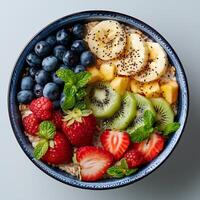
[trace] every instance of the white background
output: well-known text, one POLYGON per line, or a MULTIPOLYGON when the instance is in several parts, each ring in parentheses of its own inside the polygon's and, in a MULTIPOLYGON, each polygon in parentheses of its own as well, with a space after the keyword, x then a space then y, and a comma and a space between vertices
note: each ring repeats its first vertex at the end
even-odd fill
POLYGON ((157 0, 148 1, 144 0, 61 0, 52 1, 44 0, 18 0, 14 1, 8 0, 4 1, 0 0, 0 199, 13 200, 34 200, 38 199, 59 200, 69 199, 78 200, 88 200, 92 199, 99 200, 105 199, 126 200, 130 199, 139 200, 180 200, 200 200, 200 161, 199 157, 200 123, 200 64, 199 60, 200 56, 200 13, 198 0, 182 1, 184 0, 169 0, 165 1, 157 0), (68 14, 75 12, 90 9, 101 9, 118 11, 139 18, 152 26, 157 30, 167 39, 177 52, 185 68, 189 83, 190 91, 190 113, 187 125, 182 138, 176 149, 167 161, 157 170, 152 174, 140 181, 132 185, 119 189, 108 191, 86 191, 74 188, 63 184, 47 176, 32 164, 22 151, 17 142, 10 127, 7 110, 7 93, 10 76, 16 60, 27 42, 41 29, 56 19, 68 14))

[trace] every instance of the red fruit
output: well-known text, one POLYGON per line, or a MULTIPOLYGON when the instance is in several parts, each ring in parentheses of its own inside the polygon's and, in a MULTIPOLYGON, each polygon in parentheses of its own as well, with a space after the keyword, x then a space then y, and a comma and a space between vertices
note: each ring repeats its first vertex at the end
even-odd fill
POLYGON ((133 168, 141 166, 144 162, 143 156, 140 152, 133 148, 133 149, 130 150, 125 153, 124 157, 126 160, 129 168, 133 168))
POLYGON ((78 112, 77 109, 75 111, 71 111, 71 113, 67 116, 66 117, 71 119, 67 121, 65 121, 65 117, 64 116, 63 122, 62 129, 64 133, 65 133, 71 143, 72 144, 79 147, 82 146, 91 145, 93 140, 93 137, 96 130, 96 117, 95 119, 94 115, 90 114, 87 116, 82 116, 82 114, 80 110, 78 112), (68 116, 71 115, 71 118, 68 116), (71 120, 71 124, 69 124, 70 122, 71 120))
POLYGON ((38 119, 42 121, 43 120, 47 120, 51 118, 52 108, 53 110, 53 105, 52 103, 48 98, 44 97, 39 97, 41 98, 34 99, 31 103, 29 107, 30 109, 38 119))
POLYGON ((114 158, 117 160, 119 160, 123 155, 127 149, 130 143, 130 141, 128 133, 124 132, 116 131, 106 130, 101 134, 100 139, 102 144, 105 149, 106 150, 113 154, 114 158))
POLYGON ((78 149, 76 154, 76 158, 80 165, 81 171, 81 179, 85 181, 95 181, 101 179, 106 172, 108 168, 112 165, 113 161, 113 157, 112 154, 111 154, 105 150, 99 147, 90 146, 86 146, 78 149))
POLYGON ((147 140, 145 140, 139 143, 135 143, 134 146, 134 148, 138 150, 139 152, 143 154, 144 159, 146 162, 150 162, 152 160, 156 157, 157 157, 159 153, 163 150, 165 141, 164 137, 157 133, 155 133, 151 135, 151 137, 147 140))
POLYGON ((24 117, 22 121, 23 123, 23 125, 25 132, 31 135, 37 135, 37 133, 39 129, 39 122, 37 118, 36 118, 34 114, 29 114, 28 116, 24 117))
POLYGON ((72 156, 72 149, 71 145, 65 136, 65 135, 59 132, 56 132, 56 133, 53 140, 53 147, 49 147, 46 153, 42 158, 42 160, 48 163, 57 165, 60 164, 67 163, 71 162, 72 156))
POLYGON ((53 111, 51 120, 59 131, 60 130, 62 129, 63 120, 62 122, 62 117, 63 117, 61 112, 57 110, 55 111, 53 111))

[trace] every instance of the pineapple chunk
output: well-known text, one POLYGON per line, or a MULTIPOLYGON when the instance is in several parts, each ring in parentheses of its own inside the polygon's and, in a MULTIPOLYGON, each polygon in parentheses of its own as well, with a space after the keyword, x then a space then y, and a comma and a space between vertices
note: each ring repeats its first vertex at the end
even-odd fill
POLYGON ((130 87, 132 92, 136 93, 143 94, 142 88, 143 84, 133 79, 130 81, 130 87))
POLYGON ((120 95, 124 95, 124 94, 128 87, 130 81, 128 77, 115 77, 111 82, 110 84, 113 89, 117 91, 120 95))
POLYGON ((90 81, 89 79, 89 83, 92 83, 103 80, 103 76, 100 72, 96 67, 91 67, 87 68, 87 71, 91 73, 91 76, 92 74, 90 81))
POLYGON ((159 97, 160 95, 160 86, 158 82, 159 81, 155 81, 147 83, 146 83, 143 85, 142 90, 145 96, 150 98, 153 97, 159 97))
POLYGON ((104 80, 109 81, 113 80, 115 76, 115 73, 116 69, 114 65, 106 63, 103 63, 100 67, 100 71, 104 78, 104 80))
POLYGON ((178 97, 178 83, 176 81, 172 81, 172 80, 168 82, 162 85, 161 84, 161 89, 163 97, 167 100, 168 103, 172 104, 176 102, 178 97))

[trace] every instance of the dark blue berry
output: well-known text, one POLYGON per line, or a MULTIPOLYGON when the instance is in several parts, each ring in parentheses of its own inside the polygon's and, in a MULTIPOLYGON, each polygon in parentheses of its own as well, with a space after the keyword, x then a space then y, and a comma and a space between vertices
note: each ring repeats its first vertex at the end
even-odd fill
POLYGON ((56 38, 56 37, 52 35, 46 38, 46 42, 52 47, 54 47, 56 44, 57 43, 56 38))
POLYGON ((80 39, 84 38, 86 34, 86 27, 84 25, 80 24, 77 24, 73 26, 72 31, 73 35, 77 38, 80 39))
POLYGON ((49 44, 45 41, 42 41, 38 42, 35 46, 35 52, 38 56, 43 57, 47 56, 50 52, 51 50, 51 48, 49 44))
POLYGON ((61 100, 64 96, 65 98, 65 95, 63 91, 60 96, 60 98, 61 100))
POLYGON ((74 72, 77 73, 84 71, 85 71, 85 67, 82 65, 78 65, 74 68, 74 72))
POLYGON ((23 90, 19 92, 18 91, 17 98, 18 102, 23 104, 27 104, 31 102, 33 100, 34 96, 32 91, 28 90, 23 90))
POLYGON ((42 61, 41 60, 35 53, 31 53, 27 55, 26 60, 26 61, 29 65, 30 66, 35 67, 39 67, 40 66, 42 61))
POLYGON ((53 51, 55 57, 57 57, 61 62, 63 58, 64 53, 65 55, 66 49, 63 45, 59 45, 55 47, 53 51))
POLYGON ((58 59, 54 56, 49 56, 45 58, 44 58, 42 62, 42 66, 44 70, 50 72, 56 70, 58 66, 58 59))
POLYGON ((48 98, 53 101, 56 100, 58 100, 60 96, 59 86, 56 84, 52 82, 48 83, 45 85, 45 86, 43 90, 43 96, 48 98))
POLYGON ((36 73, 35 78, 36 83, 37 83, 43 86, 44 85, 49 82, 50 78, 50 77, 49 73, 44 70, 40 70, 36 73))
POLYGON ((92 65, 95 64, 96 60, 96 58, 94 54, 90 51, 86 51, 82 53, 80 57, 81 65, 83 65, 87 67, 92 65))
POLYGON ((69 69, 71 68, 66 65, 62 63, 59 67, 60 68, 69 69))
POLYGON ((71 48, 71 50, 75 51, 79 53, 83 53, 81 52, 88 50, 88 44, 83 40, 76 40, 72 43, 71 48))
POLYGON ((53 108, 55 109, 59 109, 60 107, 60 100, 56 100, 54 101, 53 102, 53 108))
POLYGON ((39 84, 35 84, 34 89, 34 93, 37 98, 43 96, 43 86, 42 86, 39 84))
POLYGON ((37 71, 37 68, 33 67, 30 67, 29 70, 29 75, 34 78, 36 73, 37 73, 38 69, 37 71))
POLYGON ((60 105, 62 108, 62 104, 63 104, 65 100, 65 96, 63 96, 60 100, 60 105))
POLYGON ((52 75, 52 79, 54 83, 61 85, 63 85, 64 82, 56 75, 56 72, 53 72, 52 75))
POLYGON ((68 66, 70 67, 74 67, 78 64, 79 60, 79 56, 78 55, 75 51, 69 50, 64 54, 63 59, 63 63, 68 66))
POLYGON ((31 90, 33 86, 34 82, 32 77, 30 76, 26 76, 22 78, 21 83, 21 90, 31 90))
POLYGON ((71 37, 70 32, 64 29, 63 29, 59 31, 58 31, 56 35, 56 39, 58 43, 66 46, 70 43, 71 37))

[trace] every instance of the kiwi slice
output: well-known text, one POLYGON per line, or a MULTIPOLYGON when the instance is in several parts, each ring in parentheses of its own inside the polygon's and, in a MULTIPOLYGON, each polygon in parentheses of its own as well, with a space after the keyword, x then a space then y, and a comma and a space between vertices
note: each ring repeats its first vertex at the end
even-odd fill
POLYGON ((161 98, 152 98, 151 101, 155 109, 156 113, 156 125, 161 131, 165 129, 166 125, 173 122, 174 120, 174 113, 170 105, 165 99, 161 98))
POLYGON ((92 110, 94 115, 98 118, 108 118, 112 117, 117 110, 119 110, 121 103, 121 97, 118 93, 113 90, 108 82, 99 82, 89 86, 87 90, 86 105, 87 103, 88 108, 92 110))
POLYGON ((131 133, 132 132, 136 129, 143 125, 144 125, 144 123, 143 116, 145 111, 148 110, 150 110, 156 117, 156 113, 152 104, 150 100, 143 96, 139 94, 134 94, 136 100, 137 106, 137 112, 136 117, 131 125, 127 130, 127 132, 131 133))
POLYGON ((119 110, 114 114, 112 118, 108 119, 103 121, 103 128, 108 129, 119 129, 121 130, 127 128, 129 124, 133 121, 136 115, 136 100, 132 92, 126 92, 124 96, 122 98, 121 106, 119 110))

